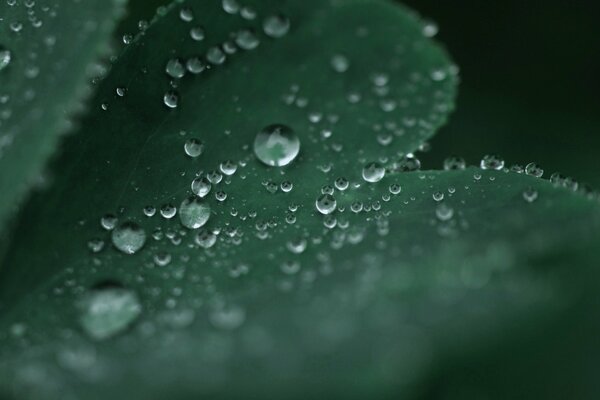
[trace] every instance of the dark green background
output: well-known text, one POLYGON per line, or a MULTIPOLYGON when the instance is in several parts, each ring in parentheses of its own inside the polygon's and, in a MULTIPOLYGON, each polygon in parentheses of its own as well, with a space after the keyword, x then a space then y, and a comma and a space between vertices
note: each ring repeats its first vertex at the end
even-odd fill
POLYGON ((548 175, 556 170, 591 184, 596 188, 600 187, 599 165, 597 152, 600 147, 600 25, 598 21, 600 6, 599 2, 533 1, 507 0, 492 2, 421 0, 403 1, 440 26, 437 38, 446 46, 461 70, 461 83, 457 109, 450 121, 433 140, 431 153, 424 157, 426 167, 438 166, 445 155, 452 153, 464 156, 469 162, 474 163, 485 153, 498 153, 511 163, 539 162, 545 169, 548 175))

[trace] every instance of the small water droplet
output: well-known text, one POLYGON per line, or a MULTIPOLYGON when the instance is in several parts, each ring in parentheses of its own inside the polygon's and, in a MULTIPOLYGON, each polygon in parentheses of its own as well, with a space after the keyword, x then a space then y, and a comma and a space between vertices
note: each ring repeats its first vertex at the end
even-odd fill
POLYGON ((339 73, 343 73, 347 71, 350 65, 350 64, 347 58, 343 55, 339 54, 334 54, 336 55, 333 55, 330 61, 331 66, 333 70, 339 73))
POLYGON ((335 198, 330 194, 324 194, 317 198, 315 204, 317 209, 321 214, 326 215, 331 213, 336 210, 337 203, 335 198))
POLYGON ((170 108, 176 108, 178 105, 179 97, 176 91, 169 91, 165 93, 163 97, 163 101, 166 106, 170 108))
POLYGON ((190 157, 194 158, 198 157, 203 153, 204 149, 204 143, 201 141, 195 138, 190 138, 185 142, 184 146, 184 150, 186 154, 190 157))
POLYGON ((217 237, 215 234, 210 231, 206 229, 201 229, 198 233, 195 238, 195 242, 201 247, 207 249, 211 247, 216 243, 217 237))
POLYGON ((165 72, 171 77, 177 79, 182 78, 185 74, 186 69, 181 59, 175 58, 173 58, 168 61, 165 68, 165 72))
POLYGON ((543 176, 544 170, 537 164, 532 162, 532 163, 527 164, 525 168, 525 173, 528 175, 534 176, 535 177, 540 178, 543 176))
POLYGON ((464 159, 460 157, 454 156, 445 158, 443 168, 444 166, 444 170, 464 170, 466 167, 466 163, 464 159))
POLYGON ((504 166, 505 163, 503 159, 496 155, 485 155, 482 159, 480 163, 480 165, 481 169, 488 170, 501 170, 504 166))
POLYGON ((454 212, 453 208, 444 203, 440 203, 436 208, 435 213, 437 218, 441 221, 445 221, 449 220, 453 217, 454 213, 454 212))
POLYGON ((179 15, 181 20, 185 22, 191 22, 194 18, 193 11, 189 8, 182 8, 180 11, 179 15))
POLYGON ((538 191, 531 187, 527 187, 522 193, 524 200, 531 204, 533 202, 537 199, 538 195, 538 191))
POLYGON ((1 71, 7 67, 10 63, 12 58, 12 55, 10 51, 1 47, 0 48, 0 71, 1 71))
POLYGON ((200 41, 204 40, 205 36, 205 30, 202 26, 198 26, 190 29, 190 37, 194 40, 196 41, 200 41))
POLYGON ((256 48, 260 43, 260 41, 256 34, 250 29, 245 29, 238 32, 235 37, 235 43, 241 48, 245 50, 251 50, 256 48))
POLYGON ((286 16, 279 14, 275 15, 271 15, 264 19, 263 24, 263 29, 266 35, 274 38, 278 38, 282 37, 287 34, 290 28, 290 20, 286 16))

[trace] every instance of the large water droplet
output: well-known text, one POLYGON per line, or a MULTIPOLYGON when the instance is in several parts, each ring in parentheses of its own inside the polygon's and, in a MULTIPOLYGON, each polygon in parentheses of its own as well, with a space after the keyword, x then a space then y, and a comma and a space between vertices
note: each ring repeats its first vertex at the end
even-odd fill
POLYGON ((179 214, 181 222, 184 226, 190 229, 197 229, 203 226, 209 220, 211 211, 210 206, 199 198, 194 196, 186 199, 182 202, 179 210, 179 214))
POLYGON ((299 139, 291 128, 282 124, 272 124, 262 129, 257 135, 254 142, 254 151, 258 159, 265 164, 271 166, 283 166, 287 165, 293 161, 299 153, 300 145, 299 139))
POLYGON ((129 326, 141 313, 141 306, 137 297, 133 291, 117 286, 112 286, 105 288, 92 290, 81 302, 82 313, 80 321, 85 331, 93 338, 99 340, 105 339, 115 335, 121 332, 129 326))
POLYGON ((525 168, 525 173, 528 175, 534 176, 535 177, 540 178, 543 176, 544 170, 537 164, 532 162, 532 163, 527 164, 525 168))
POLYGON ((112 235, 111 237, 113 245, 119 250, 126 254, 133 254, 142 248, 146 240, 146 233, 140 226, 133 222, 125 222, 112 231, 112 235))

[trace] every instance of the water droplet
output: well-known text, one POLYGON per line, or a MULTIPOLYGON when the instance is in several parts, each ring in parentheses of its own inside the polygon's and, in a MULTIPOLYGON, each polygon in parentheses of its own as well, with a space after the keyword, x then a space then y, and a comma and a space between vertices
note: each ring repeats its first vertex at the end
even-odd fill
POLYGON ((454 212, 453 208, 444 203, 440 203, 436 208, 435 213, 437 218, 441 221, 446 221, 452 218, 454 214, 454 212))
POLYGON ((126 93, 126 88, 122 87, 118 87, 116 90, 117 95, 120 97, 124 97, 126 93))
POLYGON ((177 212, 177 208, 171 204, 166 204, 161 207, 160 212, 161 216, 166 219, 171 219, 175 216, 177 212))
POLYGON ((93 239, 88 242, 88 247, 93 253, 97 253, 103 250, 105 244, 103 240, 99 239, 95 238, 97 239, 93 239))
POLYGON ((237 170, 237 166, 234 162, 230 160, 225 160, 227 161, 222 162, 219 167, 222 173, 229 176, 234 174, 237 170))
POLYGON ((363 179, 367 182, 374 183, 379 181, 384 178, 385 174, 385 168, 376 162, 372 162, 363 167, 362 174, 363 179))
POLYGON ((140 226, 133 222, 125 222, 115 229, 113 230, 111 238, 113 244, 117 249, 126 254, 133 254, 140 250, 144 246, 146 239, 146 233, 140 226))
POLYGON ((287 260, 282 263, 280 267, 281 271, 286 274, 291 275, 295 274, 299 272, 301 268, 301 266, 300 262, 296 261, 287 260))
POLYGON ((101 218, 100 223, 102 227, 106 230, 110 231, 114 229, 116 227, 118 220, 117 216, 113 214, 106 214, 101 218))
POLYGON ((204 149, 204 143, 201 141, 195 138, 190 138, 185 142, 184 146, 184 150, 186 154, 190 157, 195 158, 199 156, 203 153, 204 149))
POLYGON ((168 61, 165 68, 165 72, 171 77, 177 79, 182 78, 185 74, 186 69, 181 59, 175 58, 173 58, 168 61))
POLYGON ((419 159, 411 155, 407 155, 394 163, 393 169, 398 172, 410 172, 419 170, 421 168, 421 164, 419 159))
POLYGON ((257 135, 254 142, 254 152, 258 159, 265 164, 271 166, 284 166, 289 164, 295 159, 299 152, 300 148, 300 143, 299 139, 293 130, 288 126, 281 124, 272 124, 262 129, 257 135))
POLYGON ((298 254, 303 253, 307 246, 307 242, 306 239, 300 237, 295 239, 294 239, 287 242, 286 246, 289 251, 295 254, 298 254))
POLYGON ((235 14, 239 12, 240 8, 240 6, 237 0, 222 0, 222 7, 224 11, 230 14, 235 14))
POLYGON ((131 323, 137 319, 141 312, 141 306, 137 296, 133 291, 117 286, 110 286, 110 287, 95 289, 88 293, 83 299, 80 304, 82 310, 82 314, 80 320, 82 326, 88 335, 97 340, 102 340, 113 336, 125 330, 131 323))
POLYGON ((153 206, 146 206, 143 208, 143 212, 146 217, 153 217, 156 213, 156 208, 153 206))
POLYGON ((349 181, 344 177, 340 177, 335 180, 334 184, 337 189, 341 191, 345 191, 348 187, 349 185, 349 181))
POLYGON ((235 37, 235 43, 241 48, 245 50, 251 50, 256 48, 260 43, 260 41, 253 31, 249 29, 245 29, 238 32, 235 37))
POLYGON ((528 175, 534 176, 535 177, 540 178, 543 176, 544 170, 537 164, 532 162, 532 163, 527 164, 525 168, 525 173, 528 175))
POLYGON ((219 329, 228 330, 234 330, 240 327, 244 323, 246 314, 244 310, 240 307, 236 306, 231 306, 227 307, 221 307, 211 312, 209 318, 212 325, 219 329))
POLYGON ((206 224, 210 217, 211 211, 210 206, 200 198, 194 196, 186 199, 181 203, 179 210, 179 215, 181 223, 187 228, 192 229, 197 229, 206 224))
POLYGON ((176 108, 178 105, 179 96, 178 96, 177 92, 173 91, 169 91, 165 93, 163 97, 163 101, 166 106, 170 108, 176 108))
POLYGON ((193 74, 197 74, 201 73, 206 69, 206 65, 205 64, 200 58, 196 57, 191 57, 193 58, 188 59, 186 63, 186 68, 189 72, 193 74))
POLYGON ((181 20, 185 22, 191 22, 194 18, 193 11, 189 8, 182 8, 180 11, 179 15, 181 20))
POLYGON ((0 71, 1 71, 7 67, 10 63, 12 58, 12 55, 10 51, 1 47, 0 48, 0 71))
POLYGON ((350 65, 349 61, 348 60, 345 56, 340 54, 337 54, 331 57, 330 63, 333 70, 339 73, 343 73, 347 71, 350 65))
POLYGON ((317 209, 321 214, 326 215, 332 213, 336 208, 337 204, 336 200, 332 195, 328 194, 324 194, 317 198, 315 204, 317 209))
POLYGON ((263 29, 266 35, 274 38, 278 38, 282 37, 287 34, 290 28, 290 20, 282 14, 278 14, 276 15, 272 15, 266 18, 263 22, 263 29))
POLYGON ((201 41, 204 40, 205 36, 205 31, 203 27, 199 26, 190 29, 190 36, 193 40, 197 41, 201 41))
POLYGON ((438 32, 438 27, 435 23, 427 20, 423 26, 422 32, 424 36, 430 38, 435 36, 438 32))
POLYGON ((206 55, 206 58, 208 62, 214 65, 220 65, 224 63, 226 59, 226 56, 222 49, 216 46, 209 48, 206 55))
POLYGON ((396 195, 400 193, 401 191, 401 186, 398 184, 391 184, 389 187, 389 192, 394 195, 396 195))
POLYGON ((286 193, 291 191, 293 189, 293 185, 292 182, 288 181, 285 181, 280 184, 281 191, 286 192, 286 193))
POLYGON ((433 194, 432 196, 434 200, 438 202, 443 200, 444 198, 444 193, 442 192, 438 191, 434 193, 433 194))
POLYGON ((480 163, 480 165, 481 169, 488 170, 500 170, 504 167, 504 163, 505 164, 503 159, 496 155, 485 155, 482 159, 480 163))
POLYGON ((531 187, 527 187, 522 193, 524 200, 531 204, 533 202, 537 199, 538 195, 538 191, 531 187))
POLYGON ((206 229, 201 229, 198 233, 195 238, 195 242, 201 247, 207 249, 211 247, 216 243, 217 237, 215 234, 210 231, 206 229))
POLYGON ((197 178, 192 181, 191 188, 193 193, 200 197, 205 197, 210 191, 212 186, 209 180, 205 177, 199 177, 201 178, 197 178))
POLYGON ((464 170, 466 167, 466 163, 464 159, 460 157, 452 156, 453 157, 449 157, 444 160, 444 170, 464 170))

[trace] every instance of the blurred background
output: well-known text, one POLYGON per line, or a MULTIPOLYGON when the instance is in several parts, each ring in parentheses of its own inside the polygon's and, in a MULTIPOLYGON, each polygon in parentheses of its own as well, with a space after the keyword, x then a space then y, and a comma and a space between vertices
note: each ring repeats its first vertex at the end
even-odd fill
POLYGON ((590 184, 596 189, 600 188, 600 25, 600 2, 552 0, 538 1, 508 0, 479 2, 467 0, 440 1, 436 0, 402 0, 408 5, 436 23, 439 28, 437 39, 444 44, 460 68, 461 82, 456 110, 449 122, 431 142, 431 151, 422 157, 425 168, 439 168, 444 157, 451 154, 463 156, 470 163, 476 163, 486 152, 502 155, 509 163, 524 163, 535 161, 544 167, 546 177, 556 171, 590 184))
MULTIPOLYGON (((456 109, 449 122, 431 142, 431 151, 420 155, 424 169, 440 169, 445 156, 453 155, 463 156, 470 164, 478 164, 483 154, 499 154, 510 164, 535 161, 545 169, 545 177, 557 171, 600 189, 600 99, 600 2, 555 0, 533 1, 513 0, 491 1, 454 0, 401 0, 407 5, 419 12, 424 18, 434 21, 439 27, 437 38, 447 49, 461 70, 461 85, 456 109)), ((168 4, 168 0, 130 0, 130 16, 122 23, 119 35, 136 32, 139 18, 150 19, 158 6, 168 4)))

